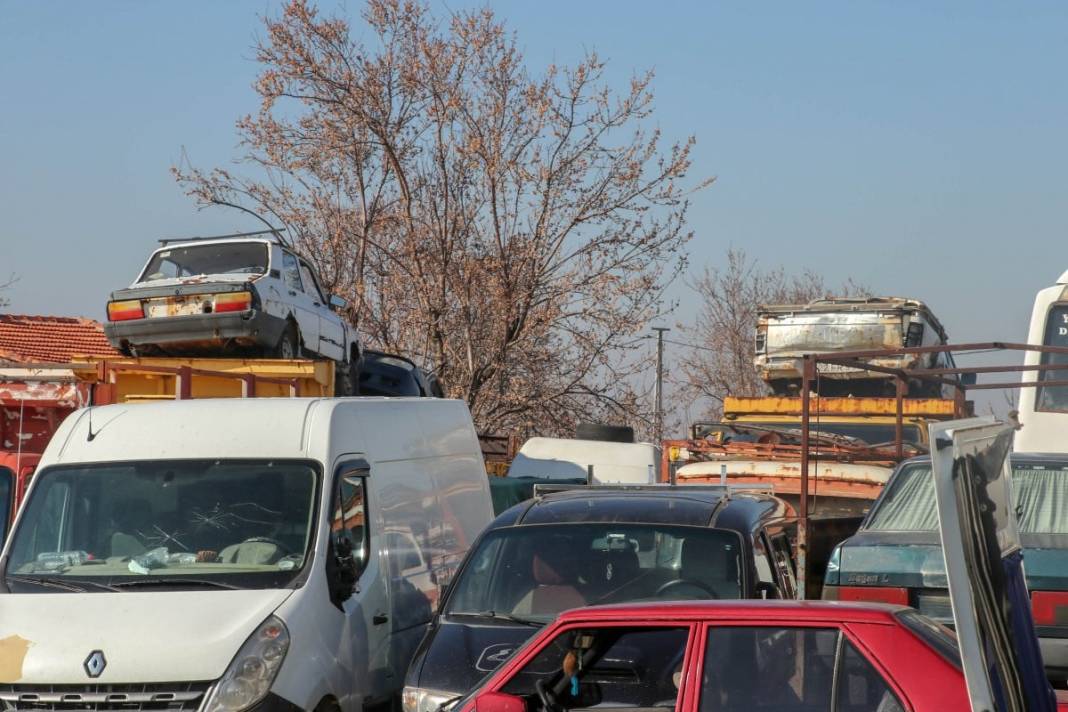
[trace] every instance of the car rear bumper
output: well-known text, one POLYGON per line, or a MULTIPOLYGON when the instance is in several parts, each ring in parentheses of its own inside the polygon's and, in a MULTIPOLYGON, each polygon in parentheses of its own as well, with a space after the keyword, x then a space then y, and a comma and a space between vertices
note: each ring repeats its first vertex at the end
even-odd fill
POLYGON ((151 318, 105 323, 104 328, 105 334, 111 344, 117 348, 128 346, 150 346, 192 348, 213 348, 228 342, 246 346, 273 347, 278 343, 286 326, 286 320, 258 310, 236 313, 215 313, 151 318))

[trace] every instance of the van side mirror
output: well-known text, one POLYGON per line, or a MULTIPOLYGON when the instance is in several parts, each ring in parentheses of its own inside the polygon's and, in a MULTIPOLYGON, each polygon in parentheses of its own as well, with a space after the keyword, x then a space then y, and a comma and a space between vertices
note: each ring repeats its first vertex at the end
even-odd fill
POLYGON ((480 694, 475 698, 475 712, 526 712, 526 705, 522 698, 504 693, 487 691, 480 694))
POLYGON ((772 600, 780 598, 779 591, 777 587, 773 583, 767 582, 758 582, 756 586, 756 592, 759 597, 766 600, 772 600))
POLYGON ((347 536, 339 535, 333 539, 333 564, 330 568, 331 598, 337 603, 343 602, 353 595, 358 577, 358 566, 354 556, 354 549, 351 541, 347 536))
POLYGON ((342 310, 348 307, 348 301, 341 297, 333 293, 329 298, 329 304, 332 309, 337 310, 342 310))

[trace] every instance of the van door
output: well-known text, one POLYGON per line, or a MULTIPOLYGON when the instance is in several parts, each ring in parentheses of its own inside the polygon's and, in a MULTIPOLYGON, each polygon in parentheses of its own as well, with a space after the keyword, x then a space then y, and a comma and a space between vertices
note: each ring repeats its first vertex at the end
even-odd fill
POLYGON ((384 579, 389 575, 382 565, 378 544, 381 528, 375 500, 368 486, 370 472, 365 461, 361 460, 351 466, 342 465, 337 468, 331 510, 331 555, 328 559, 328 577, 332 560, 346 552, 338 551, 343 547, 350 551, 355 564, 356 581, 350 596, 340 602, 347 630, 344 639, 351 641, 352 649, 339 651, 343 681, 349 689, 339 689, 339 695, 345 695, 352 705, 385 701, 391 692, 388 649, 389 623, 388 603, 384 579))

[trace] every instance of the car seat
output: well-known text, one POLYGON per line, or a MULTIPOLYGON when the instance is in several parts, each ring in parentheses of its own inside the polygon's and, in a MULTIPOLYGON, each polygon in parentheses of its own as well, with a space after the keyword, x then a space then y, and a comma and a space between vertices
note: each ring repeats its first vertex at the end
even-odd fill
POLYGON ((734 548, 721 545, 711 545, 696 536, 684 540, 680 555, 680 578, 700 582, 713 591, 717 598, 737 598, 739 594, 737 559, 734 548))
POLYGON ((562 561, 552 565, 545 560, 542 555, 535 553, 532 557, 532 575, 535 585, 518 603, 512 612, 516 614, 555 614, 561 611, 586 605, 585 597, 570 583, 560 569, 565 565, 562 561))

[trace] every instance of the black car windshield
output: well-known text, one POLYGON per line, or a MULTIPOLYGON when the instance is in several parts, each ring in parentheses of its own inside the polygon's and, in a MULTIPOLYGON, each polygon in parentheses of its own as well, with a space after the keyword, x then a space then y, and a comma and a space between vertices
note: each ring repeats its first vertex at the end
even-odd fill
POLYGON ((110 581, 173 577, 203 582, 204 578, 242 587, 271 588, 291 580, 304 565, 313 528, 318 471, 311 462, 186 460, 119 463, 53 467, 39 473, 14 536, 4 574, 10 579, 109 577, 110 581))
POLYGON ((578 523, 503 528, 487 533, 463 569, 446 606, 445 614, 508 615, 528 620, 547 622, 563 610, 590 605, 650 600, 705 599, 732 599, 741 597, 741 538, 736 532, 698 527, 644 524, 578 523))
MULTIPOLYGON (((1012 478, 1020 534, 1068 535, 1068 462, 1013 461, 1012 478)), ((892 477, 882 498, 869 516, 864 529, 890 531, 938 531, 938 518, 933 479, 929 463, 916 463, 905 466, 892 477)))
POLYGON ((156 251, 138 282, 146 282, 203 275, 240 274, 245 275, 261 275, 266 272, 268 264, 268 244, 260 242, 230 242, 167 248, 156 251))

